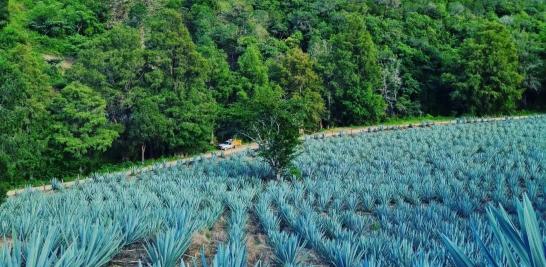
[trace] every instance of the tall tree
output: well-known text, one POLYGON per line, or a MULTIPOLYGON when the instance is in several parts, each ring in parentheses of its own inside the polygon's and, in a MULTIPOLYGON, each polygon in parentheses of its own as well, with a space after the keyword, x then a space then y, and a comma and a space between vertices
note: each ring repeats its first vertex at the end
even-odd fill
POLYGON ((130 116, 127 130, 128 138, 133 144, 131 147, 140 147, 141 160, 144 164, 146 149, 161 149, 161 141, 167 139, 169 124, 170 122, 161 109, 161 103, 163 100, 160 95, 150 95, 144 90, 135 90, 132 96, 133 102, 131 115, 130 116))
POLYGON ((231 71, 227 59, 227 55, 220 49, 215 46, 214 43, 208 43, 210 44, 199 47, 199 51, 206 60, 208 73, 206 83, 205 83, 208 90, 212 91, 214 97, 217 103, 225 106, 231 103, 235 100, 235 95, 241 88, 241 83, 235 72, 231 71))
POLYGON ((0 179, 29 178, 38 178, 44 175, 54 175, 54 168, 48 168, 47 151, 47 143, 50 135, 49 131, 50 117, 46 107, 51 99, 52 93, 46 73, 46 67, 40 57, 27 46, 19 45, 8 51, 0 51, 0 179))
POLYGON ((271 169, 272 178, 279 180, 295 168, 293 161, 298 154, 301 143, 299 130, 303 125, 303 112, 299 109, 300 105, 296 99, 285 99, 282 92, 279 88, 271 87, 259 87, 253 96, 247 99, 243 99, 231 107, 230 114, 233 120, 241 124, 239 131, 246 137, 258 144, 258 148, 257 152, 263 161, 268 164, 271 169))
POLYGON ((210 144, 217 113, 217 105, 213 97, 213 91, 206 89, 207 71, 207 62, 198 51, 179 13, 173 10, 166 9, 149 20, 150 35, 146 42, 146 49, 150 51, 150 68, 161 71, 155 77, 154 82, 157 86, 164 101, 161 109, 169 121, 169 134, 166 140, 162 140, 167 148, 167 152, 182 151, 186 153, 199 152, 207 149, 210 144))
POLYGON ((0 0, 0 29, 1 29, 8 23, 9 17, 8 0, 0 0))
MULTIPOLYGON (((82 49, 78 55, 78 59, 72 68, 68 70, 67 75, 68 80, 73 81, 77 81, 90 87, 101 93, 102 97, 107 101, 107 111, 108 117, 111 121, 125 125, 129 117, 130 107, 131 101, 129 96, 131 91, 136 87, 143 85, 145 79, 151 79, 156 76, 161 76, 157 71, 150 71, 150 65, 146 64, 145 51, 141 46, 141 40, 138 30, 123 26, 116 26, 106 33, 99 36, 85 45, 85 49, 82 49)), ((150 89, 156 89, 154 82, 148 82, 150 89)))
POLYGON ((516 109, 518 102, 521 98, 522 92, 520 85, 522 77, 518 72, 518 59, 514 41, 505 27, 497 23, 486 22, 474 36, 465 40, 459 50, 459 55, 457 63, 451 73, 444 75, 444 79, 454 88, 451 94, 454 110, 460 113, 466 113, 479 115, 512 112, 516 109))
POLYGON ((328 91, 332 98, 332 103, 327 103, 329 109, 333 116, 335 122, 343 125, 371 123, 377 121, 384 116, 385 104, 380 94, 377 93, 380 81, 380 69, 377 60, 377 51, 370 35, 365 28, 364 22, 361 17, 355 14, 350 14, 345 16, 345 20, 341 27, 340 32, 332 36, 330 40, 331 52, 327 62, 322 62, 327 66, 326 70, 328 91))
POLYGON ((262 87, 268 85, 269 81, 268 73, 268 69, 264 62, 261 54, 258 48, 255 44, 250 44, 246 49, 244 53, 239 57, 238 62, 238 66, 239 72, 243 79, 242 83, 243 87, 243 93, 247 95, 252 95, 257 87, 262 87))
POLYGON ((92 89, 79 83, 71 83, 60 91, 59 95, 56 96, 48 107, 52 115, 54 121, 52 125, 52 136, 51 143, 53 147, 62 153, 58 157, 59 162, 69 168, 80 167, 88 167, 92 160, 110 147, 112 143, 118 136, 118 132, 108 120, 106 116, 106 101, 96 92, 92 89), (73 166, 74 163, 80 166, 73 166))
POLYGON ((297 99, 301 99, 302 106, 305 116, 304 126, 308 129, 315 129, 319 128, 321 120, 325 110, 324 102, 322 98, 324 91, 322 81, 313 69, 314 62, 310 59, 308 55, 299 48, 293 48, 285 54, 281 55, 277 61, 273 66, 271 72, 272 79, 283 89, 287 97, 297 99))

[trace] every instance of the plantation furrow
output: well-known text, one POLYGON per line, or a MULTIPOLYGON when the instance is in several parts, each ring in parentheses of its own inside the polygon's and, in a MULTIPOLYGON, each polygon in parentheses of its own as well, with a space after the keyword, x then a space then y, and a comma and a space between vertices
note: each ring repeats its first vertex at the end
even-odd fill
POLYGON ((263 264, 262 266, 270 266, 273 259, 272 260, 273 255, 271 251, 272 249, 267 242, 267 235, 260 230, 258 219, 254 213, 250 211, 249 215, 249 219, 245 227, 247 232, 246 243, 246 247, 248 248, 247 265, 250 266, 254 266, 258 263, 263 264))
POLYGON ((145 244, 140 242, 133 244, 126 247, 116 254, 108 266, 111 267, 137 267, 139 262, 145 261, 147 257, 145 246, 145 244))
MULTIPOLYGON (((227 241, 228 235, 227 230, 227 221, 225 217, 229 215, 225 212, 214 224, 211 229, 206 229, 199 232, 194 235, 192 239, 192 243, 189 248, 187 253, 185 253, 184 258, 184 262, 191 262, 195 259, 199 259, 203 253, 206 258, 211 258, 216 252, 218 245, 227 241)), ((198 265, 201 261, 197 261, 198 265)))
POLYGON ((260 222, 260 226, 267 235, 267 241, 270 245, 273 253, 273 262, 278 265, 285 266, 326 266, 312 249, 306 248, 306 241, 292 233, 292 225, 282 225, 287 222, 279 218, 278 213, 273 204, 271 192, 265 192, 260 198, 256 206, 256 213, 260 222))

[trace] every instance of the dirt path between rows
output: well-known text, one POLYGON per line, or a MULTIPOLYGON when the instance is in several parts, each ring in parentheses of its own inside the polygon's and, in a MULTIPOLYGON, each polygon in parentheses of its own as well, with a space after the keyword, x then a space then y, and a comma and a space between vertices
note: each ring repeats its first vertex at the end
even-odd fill
MULTIPOLYGON (((422 127, 419 123, 405 123, 407 124, 402 124, 386 126, 378 125, 373 126, 336 128, 329 130, 325 130, 314 134, 306 135, 301 138, 308 138, 317 137, 326 138, 339 136, 340 134, 347 135, 353 135, 372 131, 389 130, 398 130, 422 127)), ((183 158, 176 160, 169 161, 160 165, 164 167, 171 167, 179 164, 190 163, 197 159, 209 159, 216 156, 217 157, 226 158, 239 153, 249 150, 254 150, 258 148, 257 144, 253 143, 249 144, 246 144, 236 148, 225 151, 219 151, 219 150, 198 155, 187 158, 183 158)), ((511 120, 516 120, 528 118, 532 116, 495 117, 489 118, 483 118, 478 123, 486 122, 503 121, 508 118, 511 120)), ((456 120, 448 120, 444 121, 435 121, 429 126, 436 126, 456 124, 456 120)), ((66 182, 62 183, 64 188, 70 187, 76 184, 85 182, 91 180, 88 178, 82 180, 66 182)), ((43 185, 45 186, 31 187, 30 189, 44 192, 51 191, 52 189, 51 185, 43 185)), ((29 188, 22 188, 24 189, 19 189, 8 191, 7 196, 10 197, 22 193, 29 188)), ((139 169, 139 173, 149 171, 153 169, 153 166, 147 166, 139 169)), ((129 177, 133 175, 132 171, 121 171, 121 172, 111 174, 123 174, 129 177)))

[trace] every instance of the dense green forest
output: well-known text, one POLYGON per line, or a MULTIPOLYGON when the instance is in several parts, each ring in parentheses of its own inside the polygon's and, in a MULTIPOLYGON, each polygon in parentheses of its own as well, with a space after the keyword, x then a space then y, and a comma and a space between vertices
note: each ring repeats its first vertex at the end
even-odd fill
POLYGON ((214 142, 236 134, 239 126, 233 113, 267 96, 293 101, 301 113, 307 132, 326 127, 378 123, 388 118, 426 115, 491 115, 543 109, 546 103, 546 3, 541 0, 428 1, 422 0, 133 0, 0 0, 0 179, 36 179, 91 171, 102 163, 139 159, 141 152, 148 157, 202 152, 209 149, 214 142))

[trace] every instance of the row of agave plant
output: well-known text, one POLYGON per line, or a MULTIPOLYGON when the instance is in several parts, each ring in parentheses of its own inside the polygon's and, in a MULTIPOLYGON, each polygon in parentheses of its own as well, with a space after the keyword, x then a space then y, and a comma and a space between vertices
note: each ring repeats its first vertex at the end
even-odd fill
POLYGON ((306 266, 312 264, 307 254, 311 251, 320 256, 320 262, 335 266, 428 266, 470 264, 500 266, 511 264, 541 266, 540 242, 544 243, 546 200, 546 117, 482 124, 466 124, 375 133, 319 140, 307 140, 296 163, 303 172, 303 180, 264 183, 255 177, 264 177, 268 171, 266 165, 243 154, 227 159, 203 159, 166 168, 160 166, 129 179, 123 175, 94 176, 92 180, 68 189, 59 186, 55 193, 26 192, 0 206, 0 235, 5 237, 0 249, 0 266, 105 266, 125 247, 139 243, 144 245, 147 255, 140 265, 169 267, 200 264, 204 266, 246 266, 245 230, 251 213, 255 213, 275 255, 273 265, 290 266, 306 266), (222 214, 228 215, 228 241, 217 247, 215 255, 202 254, 201 258, 187 264, 182 261, 195 232, 210 229, 222 214), (489 203, 501 203, 502 209, 487 208, 489 203), (518 202, 526 194, 524 205, 518 202), (531 202, 535 208, 536 216, 532 213, 531 202))
POLYGON ((43 193, 29 191, 9 200, 0 207, 0 235, 5 237, 0 248, 0 266, 103 266, 109 263, 117 253, 125 247, 140 242, 146 248, 147 256, 142 262, 142 266, 177 266, 187 249, 195 232, 211 228, 225 210, 227 201, 223 200, 235 191, 242 190, 257 192, 254 186, 260 185, 260 181, 246 176, 240 179, 222 176, 206 179, 202 172, 202 168, 196 172, 183 165, 168 169, 157 169, 149 173, 144 173, 131 181, 120 175, 96 176, 92 180, 69 189, 61 189, 53 193, 43 193))
MULTIPOLYGON (((205 267, 247 267, 247 261, 246 232, 246 227, 248 220, 248 213, 253 199, 258 191, 251 187, 250 190, 241 190, 232 192, 228 194, 225 201, 230 211, 228 223, 228 239, 227 243, 219 245, 215 254, 210 264, 208 263, 203 250, 201 254, 201 264, 205 267)), ((194 266, 198 266, 194 261, 194 266)))
MULTIPOLYGON (((463 246, 466 250, 460 250, 455 241, 451 241, 446 235, 452 228, 439 225, 445 223, 445 218, 438 217, 421 222, 421 231, 430 231, 434 234, 427 236, 434 246, 427 245, 426 240, 415 241, 420 237, 412 233, 411 221, 398 221, 408 223, 407 227, 397 228, 394 234, 384 234, 391 229, 382 229, 388 222, 381 219, 379 223, 371 219, 372 215, 363 214, 358 212, 346 211, 340 214, 335 210, 324 212, 313 207, 306 197, 304 191, 297 188, 290 189, 283 186, 271 186, 257 204, 257 211, 262 225, 280 259, 288 258, 290 264, 279 262, 285 266, 309 266, 304 263, 305 255, 302 255, 303 246, 318 252, 325 262, 337 267, 354 266, 447 266, 452 264, 451 258, 455 259, 455 265, 462 266, 488 265, 495 266, 545 266, 544 256, 546 249, 546 240, 540 231, 538 220, 527 195, 522 202, 518 202, 518 210, 519 226, 510 222, 510 216, 502 207, 498 209, 489 206, 488 211, 489 222, 478 216, 471 224, 472 237, 479 245, 475 247, 467 240, 463 246), (478 250, 467 252, 475 255, 465 256, 464 252, 470 249, 478 250), (275 243, 281 235, 283 242, 275 243), (513 252, 512 248, 520 248, 513 252), (510 254, 505 256, 507 250, 510 254)), ((465 232, 460 230, 454 234, 464 238, 465 232)))
MULTIPOLYGON (((451 256, 445 248, 441 232, 463 248, 471 263, 486 265, 492 263, 483 251, 484 244, 493 246, 495 261, 505 265, 506 260, 502 254, 502 246, 494 242, 495 233, 487 220, 488 203, 499 203, 513 218, 519 210, 519 199, 526 193, 538 212, 537 229, 545 229, 546 195, 546 118, 542 116, 523 120, 509 120, 485 124, 463 124, 427 129, 415 129, 404 131, 366 134, 358 136, 344 136, 322 140, 307 140, 304 153, 297 159, 305 177, 313 177, 293 185, 279 184, 272 194, 278 202, 283 194, 289 196, 286 201, 278 203, 277 212, 287 226, 306 242, 306 246, 322 254, 324 261, 336 266, 358 266, 362 263, 391 266, 409 266, 427 263, 434 266, 452 265, 451 256), (344 252, 343 256, 330 251, 344 252), (473 237, 482 236, 483 242, 473 237)), ((539 240, 545 239, 546 233, 535 230, 539 240)), ((515 260, 521 265, 523 261, 515 260)))

